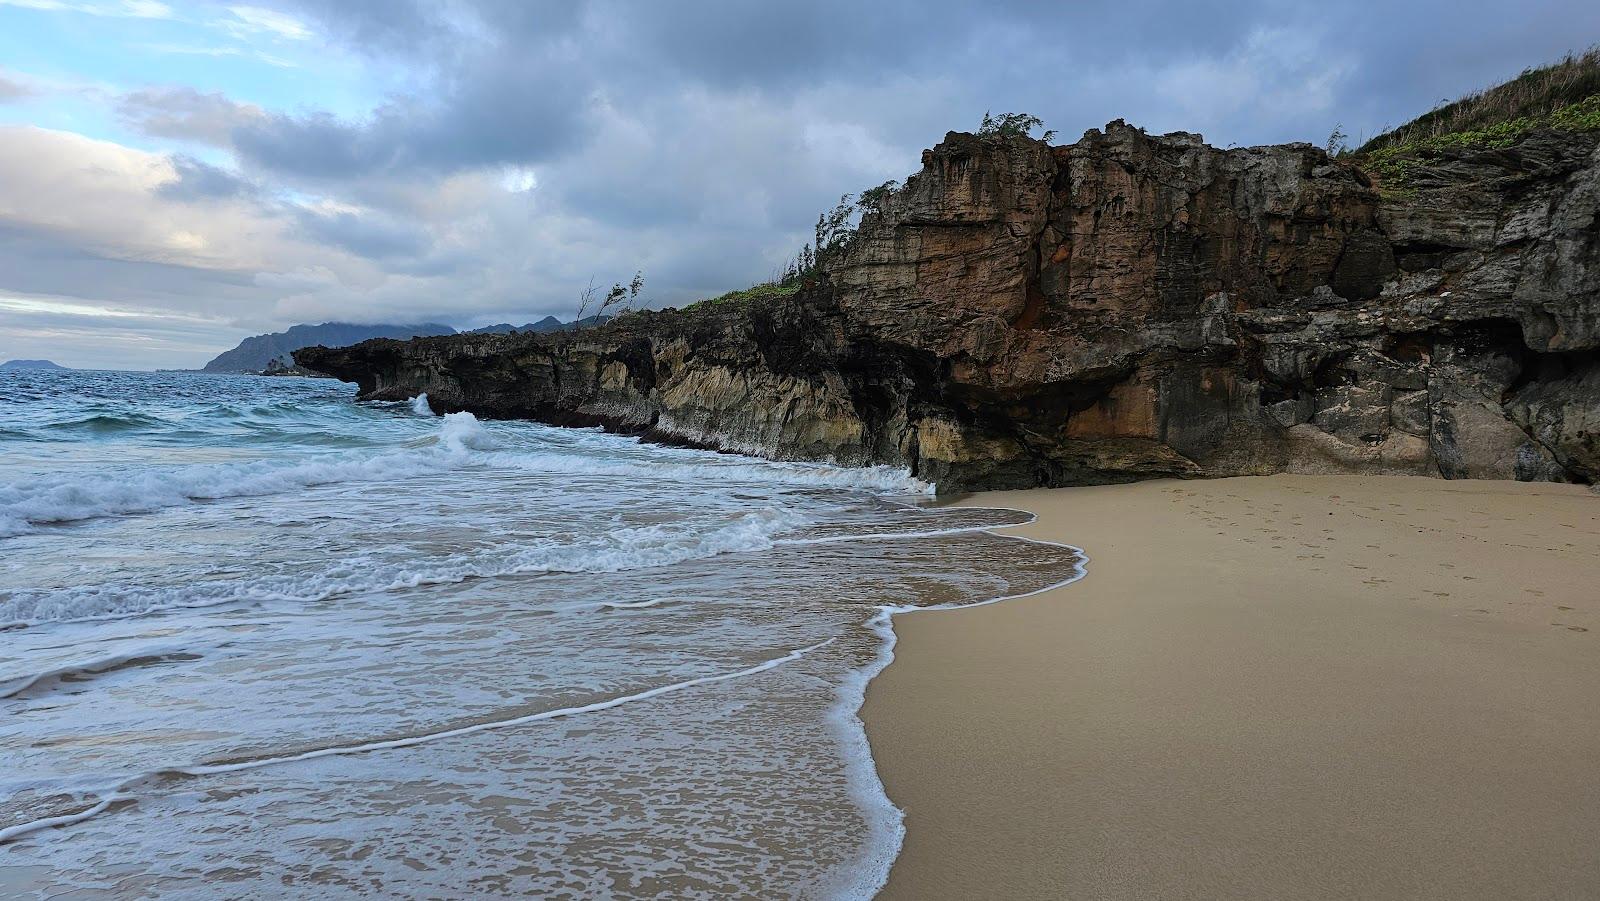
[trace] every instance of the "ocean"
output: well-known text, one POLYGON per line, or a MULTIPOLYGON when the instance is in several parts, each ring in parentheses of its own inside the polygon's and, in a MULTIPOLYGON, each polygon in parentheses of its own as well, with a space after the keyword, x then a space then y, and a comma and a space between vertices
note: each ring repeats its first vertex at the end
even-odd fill
POLYGON ((901 814, 883 793, 857 712, 868 680, 892 659, 892 615, 924 608, 982 603, 1043 590, 1081 575, 1079 551, 989 532, 1029 518, 1018 511, 942 506, 907 472, 770 461, 652 444, 600 432, 433 414, 425 402, 356 403, 353 386, 330 380, 156 373, 0 372, 0 748, 0 895, 91 897, 868 897, 880 886, 902 841, 901 814))

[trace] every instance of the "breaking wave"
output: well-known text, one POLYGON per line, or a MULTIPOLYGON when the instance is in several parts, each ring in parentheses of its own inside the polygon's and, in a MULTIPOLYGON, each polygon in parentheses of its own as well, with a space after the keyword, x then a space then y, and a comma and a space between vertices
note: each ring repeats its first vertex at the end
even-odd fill
POLYGON ((809 520, 795 513, 770 509, 746 514, 722 526, 704 530, 682 525, 618 528, 568 544, 540 541, 524 545, 499 545, 439 557, 410 560, 347 558, 315 572, 271 573, 240 578, 157 586, 112 583, 58 588, 20 590, 0 599, 0 625, 19 626, 128 617, 181 608, 210 607, 239 602, 313 602, 339 596, 462 582, 467 580, 545 573, 610 573, 659 567, 727 554, 764 550, 774 545, 774 536, 803 527, 809 520))
POLYGON ((114 516, 151 513, 200 501, 272 495, 331 484, 395 481, 476 465, 495 465, 558 474, 636 477, 692 483, 711 478, 724 483, 745 482, 806 488, 863 490, 905 494, 928 494, 930 487, 901 470, 884 467, 843 468, 826 464, 755 461, 696 452, 650 460, 602 462, 591 456, 544 451, 516 451, 504 445, 468 411, 442 416, 437 432, 404 450, 360 454, 346 453, 290 464, 269 461, 223 464, 201 464, 128 473, 66 474, 0 484, 0 539, 30 533, 39 527, 114 516))
POLYGON ((59 524, 117 515, 147 513, 199 501, 271 495, 314 486, 363 481, 386 481, 421 475, 468 464, 467 452, 488 442, 478 422, 469 412, 446 416, 431 452, 389 452, 360 456, 347 455, 286 465, 271 461, 230 464, 195 465, 133 473, 71 474, 0 485, 0 538, 32 532, 39 525, 59 524))

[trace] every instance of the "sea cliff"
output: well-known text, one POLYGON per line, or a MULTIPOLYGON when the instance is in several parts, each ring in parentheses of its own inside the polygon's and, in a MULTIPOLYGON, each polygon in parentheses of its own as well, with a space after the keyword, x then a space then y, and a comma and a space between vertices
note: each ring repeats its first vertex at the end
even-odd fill
POLYGON ((359 383, 362 397, 399 399, 426 392, 434 409, 588 425, 775 458, 903 465, 946 490, 1118 482, 1148 477, 1341 472, 1594 482, 1600 469, 1600 133, 1534 128, 1502 146, 1435 149, 1403 168, 1369 169, 1305 143, 1220 150, 1185 132, 1155 136, 1118 121, 1063 147, 1028 138, 953 134, 923 155, 921 170, 865 214, 850 245, 794 296, 630 314, 597 329, 541 335, 459 335, 296 351, 297 364, 359 383))

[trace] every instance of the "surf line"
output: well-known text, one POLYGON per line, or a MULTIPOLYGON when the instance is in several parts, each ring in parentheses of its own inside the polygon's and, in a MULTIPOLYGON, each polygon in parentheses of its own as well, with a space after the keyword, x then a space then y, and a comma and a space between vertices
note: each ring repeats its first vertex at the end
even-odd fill
POLYGON ((410 747, 439 740, 604 710, 681 691, 698 686, 752 676, 795 661, 834 642, 834 637, 737 671, 703 676, 583 705, 560 708, 400 738, 316 749, 295 754, 216 764, 200 764, 165 767, 124 779, 101 793, 97 803, 82 811, 22 823, 0 830, 0 844, 11 842, 37 831, 76 824, 103 812, 116 803, 137 799, 132 790, 146 781, 166 777, 191 777, 236 772, 326 757, 361 754, 377 751, 410 747))
MULTIPOLYGON (((879 604, 863 625, 879 639, 876 657, 839 684, 830 715, 846 747, 846 776, 851 792, 867 822, 867 837, 854 870, 836 878, 829 895, 840 898, 873 898, 887 885, 889 873, 905 842, 905 812, 889 798, 881 778, 861 714, 869 684, 894 661, 898 637, 893 626, 895 617, 905 614, 981 607, 1045 594, 1080 581, 1088 574, 1089 556, 1083 548, 1074 545, 997 531, 1031 525, 1039 521, 1036 513, 1022 509, 982 504, 968 509, 1010 511, 1027 517, 1024 521, 1010 524, 933 530, 916 533, 862 535, 866 541, 890 537, 923 537, 980 532, 1007 540, 1068 550, 1075 556, 1069 576, 1036 589, 969 602, 951 602, 931 605, 879 604)), ((840 539, 831 538, 803 540, 797 543, 822 543, 840 539)))

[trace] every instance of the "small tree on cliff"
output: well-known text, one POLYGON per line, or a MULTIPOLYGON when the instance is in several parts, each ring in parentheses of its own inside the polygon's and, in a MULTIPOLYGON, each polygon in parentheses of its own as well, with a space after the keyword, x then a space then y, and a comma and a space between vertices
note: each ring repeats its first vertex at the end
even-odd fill
POLYGON ((626 287, 620 283, 614 284, 596 310, 596 316, 602 316, 609 309, 614 309, 613 317, 633 311, 634 305, 642 289, 644 280, 641 272, 637 272, 626 287))
POLYGON ((863 213, 880 211, 891 194, 899 188, 899 182, 895 180, 890 180, 878 186, 862 191, 856 205, 863 213))
POLYGON ((814 246, 818 262, 828 259, 843 249, 853 234, 851 219, 855 208, 850 194, 841 195, 839 203, 832 209, 819 215, 815 230, 815 239, 814 246))
MULTIPOLYGON (((613 317, 632 311, 644 284, 643 272, 637 272, 628 284, 615 283, 603 298, 600 298, 593 314, 597 318, 604 317, 609 309, 613 317)), ((574 328, 579 327, 596 298, 597 288, 592 277, 587 286, 580 294, 580 304, 574 328)))
POLYGON ((889 180, 880 185, 863 190, 859 195, 844 194, 833 208, 820 214, 814 228, 814 241, 803 246, 794 258, 786 263, 776 281, 779 286, 794 285, 814 277, 824 265, 845 253, 858 237, 859 214, 883 211, 889 198, 900 186, 898 180, 889 180))
POLYGON ((594 282, 594 278, 592 275, 587 286, 580 294, 580 304, 574 324, 574 328, 579 327, 586 314, 587 310, 593 302, 597 287, 594 282))
MULTIPOLYGON (((980 137, 1007 137, 1030 136, 1034 129, 1043 127, 1043 122, 1039 117, 1024 113, 1003 113, 996 116, 986 111, 977 133, 980 137)), ((1039 138, 1047 143, 1055 137, 1055 130, 1045 130, 1039 138)))

